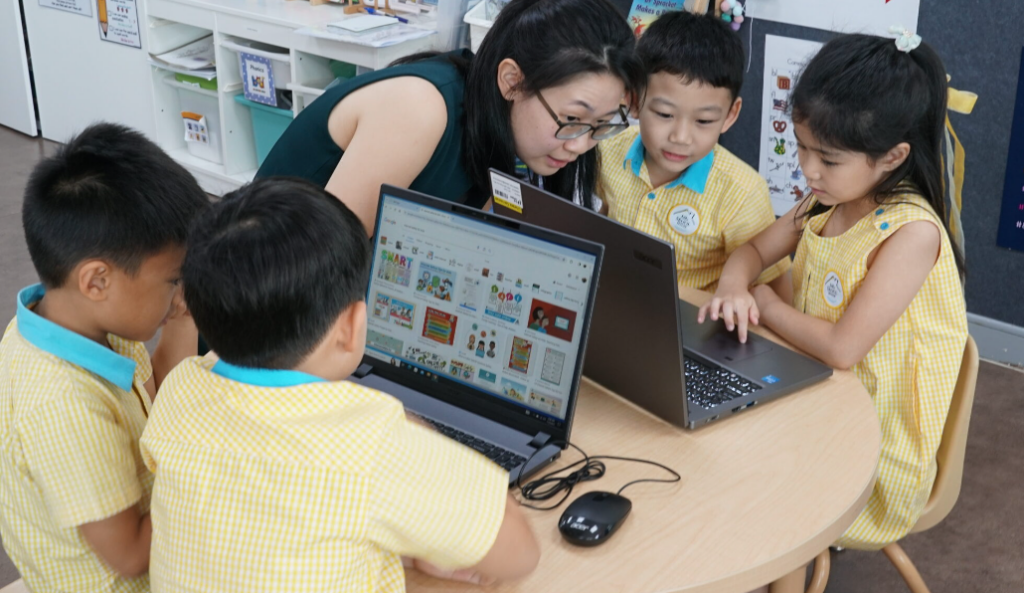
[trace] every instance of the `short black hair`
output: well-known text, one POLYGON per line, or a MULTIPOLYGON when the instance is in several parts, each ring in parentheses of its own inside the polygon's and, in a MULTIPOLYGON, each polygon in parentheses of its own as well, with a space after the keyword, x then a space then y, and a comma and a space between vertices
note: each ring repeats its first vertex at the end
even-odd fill
POLYGON ((41 281, 48 288, 61 288, 76 265, 87 259, 103 258, 130 274, 136 273, 143 260, 174 244, 184 244, 192 219, 210 204, 208 198, 191 175, 143 134, 121 125, 101 123, 90 126, 37 165, 30 176, 24 193, 22 220, 30 257, 41 281))
POLYGON ((370 248, 364 227, 353 212, 325 190, 303 179, 262 178, 227 195, 192 226, 182 274, 185 298, 198 329, 219 357, 231 364, 256 368, 289 369, 295 367, 317 346, 346 307, 364 298, 370 267, 370 248))
POLYGON ((729 88, 734 101, 739 95, 743 83, 745 52, 739 36, 723 21, 712 14, 698 15, 685 11, 673 11, 663 15, 645 29, 637 45, 637 53, 643 63, 648 76, 661 72, 665 72, 681 77, 685 83, 696 82, 718 88, 729 88))

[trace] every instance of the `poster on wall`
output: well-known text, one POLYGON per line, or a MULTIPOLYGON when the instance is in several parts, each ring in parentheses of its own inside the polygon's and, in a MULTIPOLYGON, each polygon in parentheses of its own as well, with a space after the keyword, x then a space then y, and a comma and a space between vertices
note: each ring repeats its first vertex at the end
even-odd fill
POLYGON ((1003 200, 997 242, 1000 247, 1024 251, 1024 50, 1022 52, 1014 114, 1011 132, 1003 195, 1003 200))
POLYGON ((805 196, 807 185, 801 170, 797 153, 797 146, 789 110, 789 100, 798 75, 806 64, 822 47, 822 43, 768 35, 765 44, 765 56, 761 138, 759 172, 767 181, 774 211, 777 216, 783 215, 805 196))
POLYGON ((747 16, 813 28, 851 33, 866 33, 887 36, 890 26, 900 25, 912 31, 917 31, 920 5, 920 0, 751 0, 745 5, 747 16))
POLYGON ((639 38, 646 27, 663 14, 670 11, 679 11, 684 9, 685 0, 633 0, 631 8, 627 17, 627 21, 635 36, 639 38))
POLYGON ((98 19, 100 38, 105 41, 141 49, 141 37, 136 0, 96 0, 98 9, 98 19))
POLYGON ((40 6, 59 10, 87 17, 92 17, 92 0, 39 0, 40 6))

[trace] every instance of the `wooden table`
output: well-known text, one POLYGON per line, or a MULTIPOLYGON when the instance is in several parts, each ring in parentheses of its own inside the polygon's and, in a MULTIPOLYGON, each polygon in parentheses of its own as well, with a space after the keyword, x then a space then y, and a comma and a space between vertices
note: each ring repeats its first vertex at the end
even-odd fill
MULTIPOLYGON (((581 386, 571 440, 591 455, 606 454, 655 460, 673 468, 683 476, 677 484, 644 483, 632 486, 622 494, 633 501, 633 510, 615 535, 599 547, 581 548, 566 543, 556 527, 565 505, 547 513, 525 509, 543 550, 539 568, 527 578, 486 588, 495 592, 563 593, 696 592, 745 592, 774 581, 772 592, 791 588, 803 578, 793 575, 838 538, 852 523, 866 503, 873 486, 880 445, 880 427, 869 396, 853 372, 836 372, 829 380, 694 432, 679 429, 662 421, 586 379, 581 386)), ((617 490, 628 481, 645 477, 663 477, 663 470, 642 464, 607 461, 608 471, 602 479, 577 486, 569 501, 589 490, 617 490)), ((434 579, 410 570, 407 588, 412 593, 471 590, 475 587, 434 579)), ((698 291, 684 291, 681 297, 697 305, 710 297, 698 291)), ((579 455, 569 450, 555 466, 575 461, 579 455)), ((777 337, 759 328, 755 331, 781 343, 777 337)))

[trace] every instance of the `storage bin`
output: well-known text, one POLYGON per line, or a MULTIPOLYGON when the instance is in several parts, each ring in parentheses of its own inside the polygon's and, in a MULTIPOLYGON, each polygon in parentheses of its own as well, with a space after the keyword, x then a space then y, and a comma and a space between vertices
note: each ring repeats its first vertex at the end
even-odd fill
POLYGON ((293 117, 291 111, 272 107, 251 101, 240 94, 234 97, 235 102, 250 108, 257 159, 257 164, 261 165, 270 151, 292 121, 293 117))
POLYGON ((223 163, 220 134, 219 105, 217 97, 200 92, 178 87, 178 91, 183 128, 186 140, 186 146, 189 153, 198 158, 219 164, 223 163))
POLYGON ((467 12, 464 18, 464 22, 470 26, 470 45, 473 52, 477 52, 482 41, 493 24, 493 21, 486 19, 487 0, 481 0, 476 6, 467 12))
POLYGON ((218 87, 216 76, 212 79, 208 80, 204 78, 180 73, 176 73, 174 77, 179 82, 195 87, 213 91, 216 91, 218 87))
POLYGON ((335 60, 329 60, 329 67, 335 80, 340 79, 349 79, 355 77, 357 73, 357 69, 356 65, 335 60))

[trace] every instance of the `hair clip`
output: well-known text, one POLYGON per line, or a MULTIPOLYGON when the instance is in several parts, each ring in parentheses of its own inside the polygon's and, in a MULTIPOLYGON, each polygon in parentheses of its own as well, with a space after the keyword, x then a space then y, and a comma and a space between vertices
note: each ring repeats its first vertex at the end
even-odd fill
POLYGON ((739 31, 745 18, 745 10, 743 5, 737 0, 723 0, 719 6, 719 11, 720 16, 725 22, 730 23, 731 28, 735 31, 739 31))
POLYGON ((921 36, 913 33, 901 25, 891 26, 889 32, 896 35, 895 43, 898 50, 905 53, 909 53, 920 46, 922 42, 921 36))

